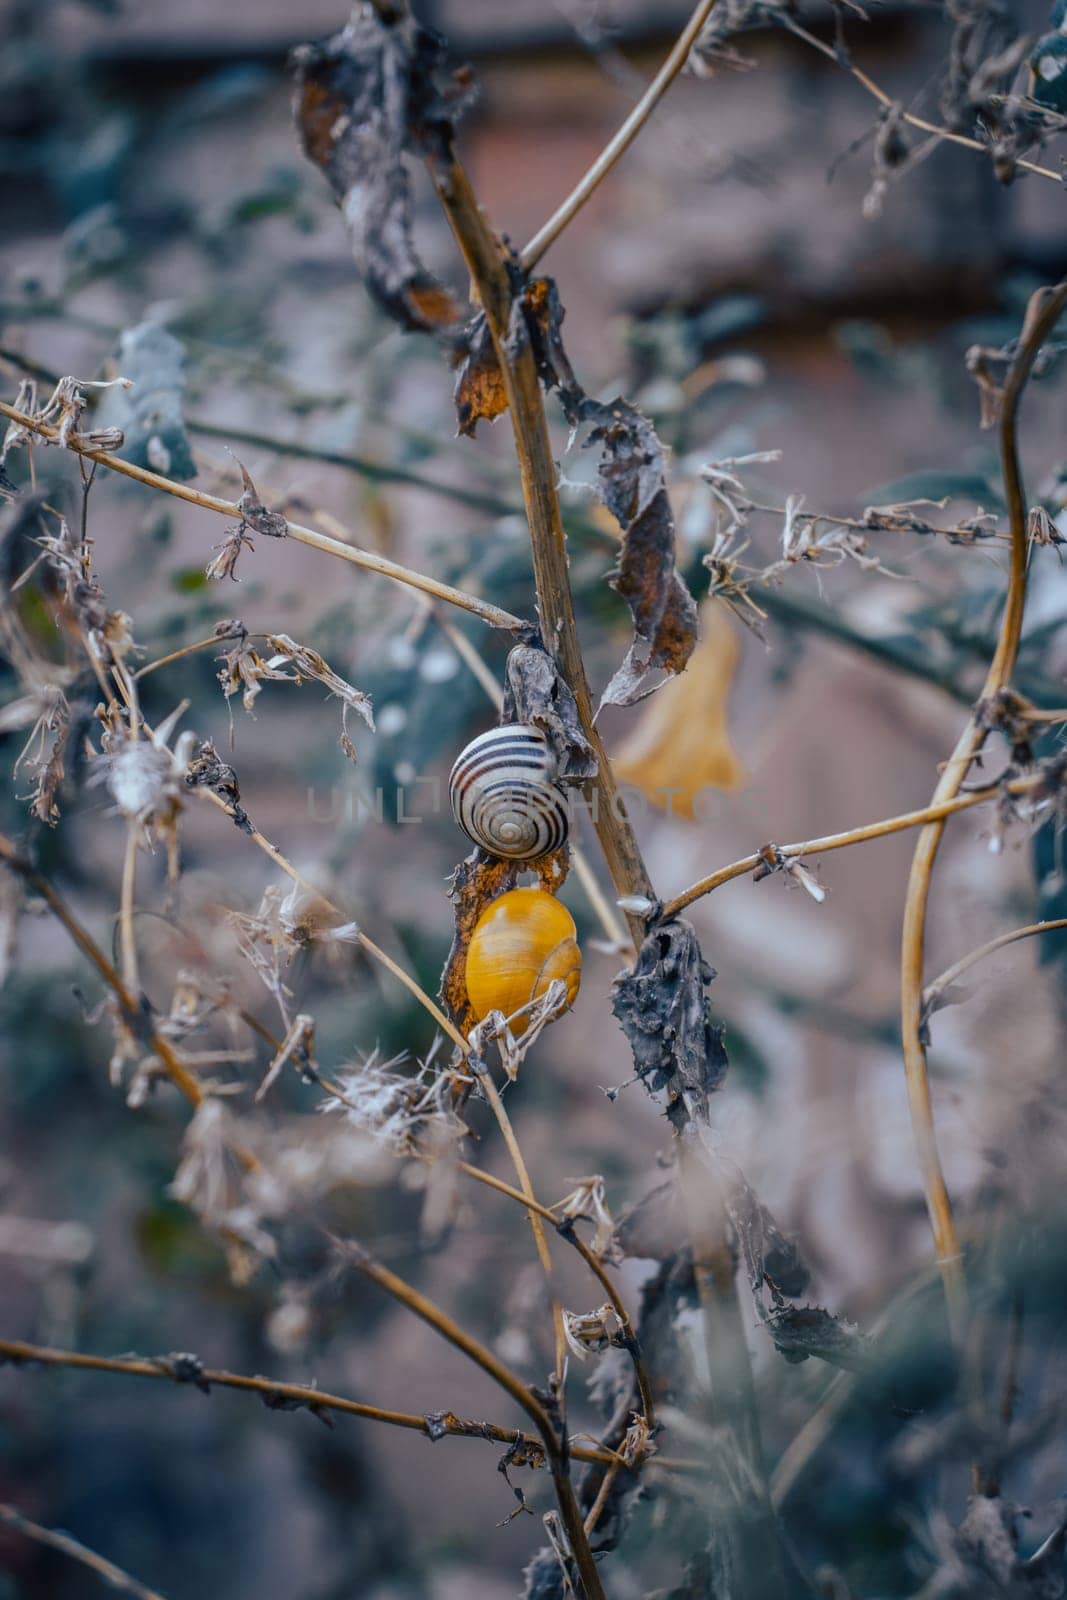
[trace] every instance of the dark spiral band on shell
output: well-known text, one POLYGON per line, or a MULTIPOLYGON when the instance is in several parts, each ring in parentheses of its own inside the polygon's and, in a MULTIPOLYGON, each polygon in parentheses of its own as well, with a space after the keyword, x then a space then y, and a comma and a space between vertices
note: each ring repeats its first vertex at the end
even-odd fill
POLYGON ((569 816, 566 795, 555 781, 556 761, 545 737, 537 727, 515 724, 490 730, 473 740, 458 757, 449 779, 449 797, 454 817, 469 838, 491 854, 511 860, 533 860, 559 849, 568 838, 569 816))

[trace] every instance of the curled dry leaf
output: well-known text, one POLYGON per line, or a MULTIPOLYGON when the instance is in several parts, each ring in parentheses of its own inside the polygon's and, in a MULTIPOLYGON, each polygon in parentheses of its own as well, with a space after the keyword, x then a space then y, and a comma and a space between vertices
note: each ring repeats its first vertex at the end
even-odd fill
POLYGON ((739 1170, 732 1181, 724 1187, 727 1208, 748 1274, 753 1294, 758 1296, 766 1287, 773 1295, 794 1297, 805 1292, 810 1280, 810 1273, 795 1241, 783 1234, 769 1210, 761 1201, 739 1170))
POLYGON ((783 1233, 770 1212, 738 1170, 723 1187, 727 1210, 746 1271, 756 1309, 780 1354, 792 1364, 816 1357, 846 1370, 863 1371, 869 1362, 871 1343, 853 1324, 822 1307, 794 1303, 808 1289, 810 1273, 796 1242, 783 1233))
POLYGON ((221 760, 212 742, 206 740, 198 748, 186 771, 185 782, 191 788, 205 788, 216 794, 225 804, 235 825, 248 834, 255 831, 250 818, 240 803, 240 787, 235 768, 221 760))
POLYGON ((643 696, 650 674, 661 669, 670 675, 683 672, 697 641, 697 607, 675 564, 675 526, 666 484, 663 450, 651 422, 626 402, 618 399, 605 405, 586 401, 582 408, 583 420, 595 422, 587 443, 602 445, 598 479, 602 498, 624 532, 618 566, 608 580, 627 602, 633 617, 635 637, 624 661, 604 691, 602 703, 630 705, 643 696))
POLYGON ((288 523, 282 514, 268 509, 263 503, 252 479, 244 465, 238 460, 244 490, 237 504, 244 522, 255 532, 268 537, 283 538, 288 534, 288 523))
POLYGON ((233 647, 218 658, 221 662, 218 678, 227 702, 240 687, 244 710, 252 715, 255 701, 265 682, 318 682, 342 702, 342 729, 340 744, 348 759, 356 760, 356 750, 348 732, 347 719, 349 711, 355 711, 373 731, 374 723, 370 699, 332 669, 318 652, 284 634, 269 634, 265 636, 267 644, 275 653, 268 659, 264 658, 242 628, 233 647))
POLYGON ((454 394, 459 434, 470 437, 475 435, 477 423, 482 420, 494 420, 507 409, 507 400, 503 378, 486 316, 482 311, 471 320, 460 337, 460 348, 464 352, 457 372, 454 394))
POLYGON ((575 1189, 553 1208, 558 1214, 560 1230, 567 1231, 577 1219, 593 1221, 596 1226, 591 1248, 601 1260, 611 1259, 614 1252, 614 1222, 606 1202, 604 1178, 599 1174, 578 1180, 575 1189))
POLYGON ((323 171, 344 214, 357 268, 372 295, 391 316, 410 330, 450 330, 458 321, 458 308, 447 290, 427 271, 416 254, 412 236, 412 190, 404 155, 427 150, 446 160, 455 121, 470 93, 461 77, 442 83, 444 44, 440 37, 405 14, 387 18, 369 4, 356 7, 347 26, 323 44, 304 45, 293 53, 291 62, 296 84, 294 114, 307 157, 323 171))
POLYGON ((706 602, 701 611, 702 637, 684 674, 662 687, 612 760, 618 780, 638 788, 652 805, 673 815, 694 818, 701 795, 708 789, 728 791, 740 787, 746 772, 731 743, 727 718, 728 699, 739 655, 736 631, 723 609, 706 602))
POLYGON ((705 990, 716 974, 703 959, 693 927, 682 919, 658 925, 645 938, 634 970, 620 974, 613 984, 613 1010, 631 1044, 636 1072, 652 1095, 667 1092, 666 1116, 678 1131, 692 1120, 707 1121, 709 1096, 722 1085, 728 1066, 721 1026, 713 1021, 705 990))
POLYGON ((862 1372, 868 1367, 870 1359, 870 1343, 857 1327, 822 1307, 785 1304, 763 1314, 763 1319, 777 1350, 789 1363, 799 1363, 814 1357, 846 1370, 862 1372))
POLYGON ((611 1304, 607 1303, 593 1311, 586 1313, 574 1313, 564 1308, 562 1315, 565 1335, 568 1346, 579 1359, 584 1361, 590 1354, 600 1354, 614 1343, 619 1327, 617 1316, 611 1304))
POLYGON ((596 756, 582 729, 574 696, 545 651, 537 647, 521 645, 510 651, 507 662, 503 721, 537 726, 544 733, 557 760, 556 781, 564 784, 580 782, 595 775, 597 768, 596 756))

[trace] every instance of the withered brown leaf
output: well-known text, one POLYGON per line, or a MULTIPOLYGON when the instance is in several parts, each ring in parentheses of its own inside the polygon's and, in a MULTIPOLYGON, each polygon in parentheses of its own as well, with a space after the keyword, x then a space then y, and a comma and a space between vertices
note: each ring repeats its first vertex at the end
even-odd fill
POLYGON ((507 660, 503 721, 535 725, 544 733, 557 760, 557 781, 567 784, 581 781, 596 774, 597 758, 583 731, 574 696, 545 651, 537 647, 521 645, 512 649, 507 660))
POLYGON ((469 323, 461 337, 461 349, 465 351, 457 372, 454 394, 459 434, 474 437, 478 421, 492 421, 507 409, 507 401, 503 377, 486 317, 482 311, 469 323))
POLYGON ((403 326, 417 331, 443 330, 457 324, 460 315, 452 296, 419 261, 412 237, 412 189, 404 158, 407 152, 428 151, 447 158, 454 122, 469 91, 455 79, 441 87, 444 40, 406 14, 387 19, 369 6, 356 7, 347 26, 324 43, 304 45, 292 53, 291 64, 296 83, 294 113, 306 154, 324 173, 345 216, 358 271, 378 303, 403 326))
POLYGON ((681 919, 657 925, 644 940, 635 968, 616 977, 613 988, 613 1011, 632 1047, 636 1072, 652 1095, 666 1090, 668 1119, 678 1131, 692 1120, 707 1121, 709 1096, 723 1083, 728 1067, 721 1026, 713 1021, 705 990, 716 974, 703 958, 692 926, 681 919))

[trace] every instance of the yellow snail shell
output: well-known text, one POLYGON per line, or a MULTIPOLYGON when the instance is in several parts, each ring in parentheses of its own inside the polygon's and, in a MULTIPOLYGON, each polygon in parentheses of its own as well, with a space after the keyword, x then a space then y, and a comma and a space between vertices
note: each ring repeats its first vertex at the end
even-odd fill
MULTIPOLYGON (((581 959, 573 917, 555 897, 536 886, 512 889, 492 902, 478 919, 468 947, 466 963, 467 996, 479 1022, 495 1009, 508 1017, 545 993, 554 978, 565 982, 568 1006, 573 1004, 580 985, 581 959)), ((526 1030, 527 1016, 517 1017, 510 1030, 517 1036, 526 1030)))
POLYGON ((473 841, 492 855, 512 860, 531 861, 559 849, 568 837, 569 819, 566 796, 556 782, 556 759, 542 731, 533 725, 513 724, 491 729, 468 744, 454 764, 449 781, 449 797, 456 821, 473 841))

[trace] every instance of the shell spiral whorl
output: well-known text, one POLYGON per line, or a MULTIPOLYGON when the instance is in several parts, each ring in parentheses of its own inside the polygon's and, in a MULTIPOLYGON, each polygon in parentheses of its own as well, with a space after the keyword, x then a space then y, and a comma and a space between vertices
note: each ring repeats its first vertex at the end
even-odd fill
POLYGON ((462 752, 453 766, 449 782, 449 797, 456 822, 472 840, 493 855, 513 860, 534 860, 560 848, 569 834, 569 820, 566 796, 555 780, 556 760, 543 733, 533 725, 513 724, 490 730, 474 739, 462 752))

